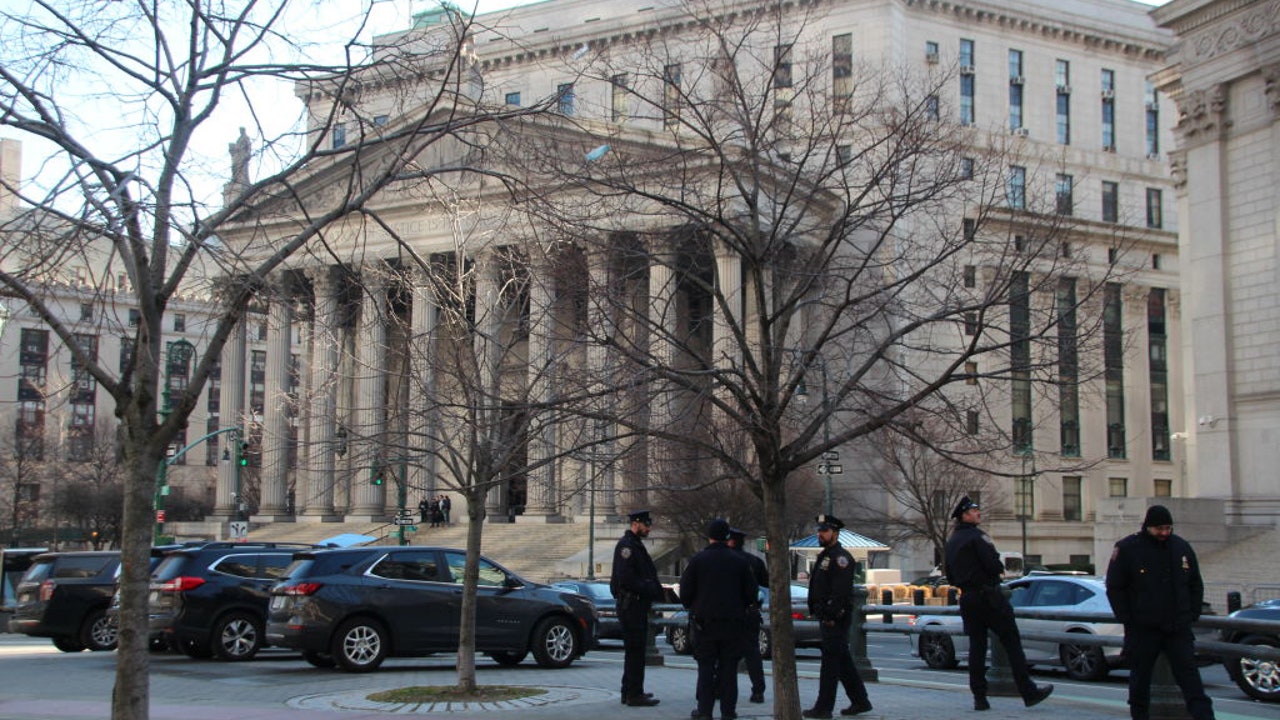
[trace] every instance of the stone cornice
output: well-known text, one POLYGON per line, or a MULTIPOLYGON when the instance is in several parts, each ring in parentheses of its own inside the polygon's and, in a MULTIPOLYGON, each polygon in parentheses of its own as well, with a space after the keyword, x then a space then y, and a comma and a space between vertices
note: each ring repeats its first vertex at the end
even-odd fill
POLYGON ((1162 6, 1153 9, 1150 14, 1159 26, 1169 28, 1179 35, 1184 36, 1195 30, 1258 2, 1260 0, 1175 0, 1162 6))
POLYGON ((1184 39, 1180 44, 1179 53, 1184 64, 1196 64, 1253 44, 1280 33, 1280 0, 1273 0, 1264 3, 1228 2, 1223 4, 1235 6, 1242 11, 1232 14, 1224 11, 1213 18, 1216 22, 1208 26, 1201 25, 1196 28, 1187 28, 1180 33, 1184 39), (1248 4, 1257 6, 1247 8, 1248 4))

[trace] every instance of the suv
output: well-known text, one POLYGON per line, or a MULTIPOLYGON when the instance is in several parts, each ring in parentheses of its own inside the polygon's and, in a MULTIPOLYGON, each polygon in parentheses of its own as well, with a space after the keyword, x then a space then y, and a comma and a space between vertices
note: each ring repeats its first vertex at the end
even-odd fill
POLYGON ((153 642, 159 635, 172 647, 193 658, 238 661, 252 659, 263 646, 269 589, 289 564, 294 552, 310 545, 281 543, 209 542, 167 552, 152 573, 149 601, 150 628, 153 642))
MULTIPOLYGON (((410 657, 458 650, 462 597, 461 588, 466 552, 459 549, 379 546, 299 552, 284 577, 273 589, 267 636, 271 643, 303 651, 306 661, 317 667, 337 667, 350 672, 372 672, 389 656, 410 657)), ((565 668, 595 643, 596 609, 589 599, 577 593, 527 581, 481 556, 475 610, 475 649, 503 665, 517 665, 531 652, 540 667, 565 668)))
POLYGON ((9 625, 10 631, 34 636, 51 638, 55 647, 65 652, 79 652, 83 650, 106 651, 115 649, 117 642, 117 630, 106 614, 115 589, 115 576, 120 563, 120 554, 116 551, 85 551, 81 552, 51 552, 36 556, 16 587, 14 613, 9 625))

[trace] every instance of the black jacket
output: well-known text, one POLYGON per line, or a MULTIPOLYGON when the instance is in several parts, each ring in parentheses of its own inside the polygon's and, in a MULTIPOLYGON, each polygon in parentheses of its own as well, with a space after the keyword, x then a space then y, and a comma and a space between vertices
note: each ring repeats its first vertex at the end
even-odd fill
POLYGON ((663 595, 655 566, 641 538, 628 529, 615 546, 610 586, 612 595, 621 600, 625 594, 630 599, 646 602, 654 602, 662 599, 663 595))
POLYGON ((808 605, 810 615, 821 621, 833 621, 843 619, 852 610, 852 598, 856 565, 851 555, 838 544, 824 548, 818 556, 810 577, 808 605))
POLYGON ((1188 542, 1176 535, 1171 535, 1166 541, 1160 542, 1144 529, 1122 539, 1115 544, 1106 575, 1107 595, 1117 620, 1124 624, 1159 628, 1166 631, 1185 628, 1199 618, 1203 599, 1204 589, 1196 555, 1188 542))
POLYGON ((714 543, 709 545, 691 559, 681 577, 679 594, 681 602, 699 620, 742 620, 746 618, 748 608, 758 603, 758 585, 745 555, 722 543, 714 543))
POLYGON ((953 585, 967 591, 980 588, 988 588, 1000 585, 1004 568, 1000 560, 999 554, 989 536, 973 523, 958 522, 945 546, 945 573, 949 582, 953 585))

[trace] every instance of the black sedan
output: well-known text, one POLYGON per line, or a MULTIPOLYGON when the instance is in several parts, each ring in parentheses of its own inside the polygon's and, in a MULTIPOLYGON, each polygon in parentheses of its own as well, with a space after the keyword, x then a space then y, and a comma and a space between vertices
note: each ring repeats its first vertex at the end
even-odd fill
MULTIPOLYGON (((266 635, 270 644, 301 650, 306 661, 318 667, 337 667, 352 672, 374 671, 387 657, 411 657, 458 650, 465 551, 445 548, 376 546, 299 552, 272 591, 266 635)), ((589 600, 579 594, 526 581, 483 556, 480 561, 476 606, 475 650, 506 666, 520 663, 530 652, 541 667, 566 668, 595 642, 595 609, 589 600)))
MULTIPOLYGON (((1272 702, 1280 702, 1280 663, 1267 659, 1229 657, 1224 660, 1225 669, 1241 690, 1254 699, 1272 702)), ((1230 617, 1255 620, 1280 621, 1280 598, 1262 601, 1231 613, 1230 617)), ((1221 639, 1226 642, 1266 646, 1280 649, 1280 634, 1260 634, 1252 631, 1223 629, 1221 639)))
POLYGON ((623 639, 622 630, 617 615, 616 600, 612 595, 608 582, 589 580, 560 580, 553 583, 552 587, 578 593, 591 599, 597 610, 597 636, 601 639, 623 639))

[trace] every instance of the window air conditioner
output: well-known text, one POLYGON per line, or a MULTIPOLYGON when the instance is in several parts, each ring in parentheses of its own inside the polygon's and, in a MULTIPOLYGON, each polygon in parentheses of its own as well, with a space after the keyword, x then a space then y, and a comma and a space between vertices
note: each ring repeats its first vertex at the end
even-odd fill
POLYGON ((961 75, 971 75, 975 74, 975 69, 973 65, 961 65, 959 70, 961 75))
POLYGON ((1009 79, 1009 84, 1019 86, 1024 84, 1024 77, 1020 75, 1018 76, 1011 76, 1009 79))

